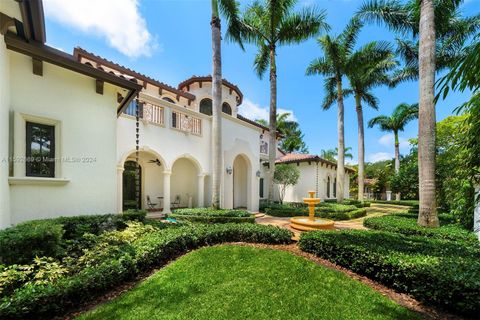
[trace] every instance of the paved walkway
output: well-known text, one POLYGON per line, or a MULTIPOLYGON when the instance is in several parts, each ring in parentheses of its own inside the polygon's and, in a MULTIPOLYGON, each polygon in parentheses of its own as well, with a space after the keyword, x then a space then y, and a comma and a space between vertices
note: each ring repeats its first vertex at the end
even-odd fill
MULTIPOLYGON (((392 213, 404 211, 408 210, 408 207, 398 206, 384 205, 372 204, 371 207, 367 207, 367 216, 356 219, 343 221, 335 221, 335 228, 339 230, 351 229, 360 230, 366 230, 367 228, 363 226, 363 220, 366 218, 380 216, 392 213)), ((300 235, 301 231, 294 229, 290 227, 290 217, 276 217, 265 215, 259 215, 256 220, 257 223, 267 225, 272 225, 287 229, 294 233, 293 240, 298 240, 300 235)))

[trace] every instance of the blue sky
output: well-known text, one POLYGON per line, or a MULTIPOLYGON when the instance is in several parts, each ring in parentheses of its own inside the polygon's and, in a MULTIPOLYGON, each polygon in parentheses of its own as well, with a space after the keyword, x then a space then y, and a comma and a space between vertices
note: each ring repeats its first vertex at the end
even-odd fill
MULTIPOLYGON (((48 44, 70 53, 78 46, 164 82, 173 86, 190 76, 211 74, 211 61, 210 0, 88 0, 78 1, 44 0, 48 44)), ((277 57, 278 79, 278 107, 283 110, 291 111, 305 135, 305 141, 311 153, 320 153, 321 149, 331 149, 337 146, 337 128, 336 107, 324 112, 320 106, 324 95, 321 76, 305 76, 305 70, 310 61, 322 54, 314 38, 299 45, 279 48, 277 57)), ((247 47, 245 53, 235 44, 223 42, 223 76, 239 86, 245 97, 243 105, 239 109, 241 113, 252 118, 266 116, 269 104, 269 88, 268 75, 261 80, 257 77, 252 68, 255 48, 247 47)), ((327 11, 327 21, 331 27, 331 33, 339 33, 364 0, 299 0, 298 6, 317 6, 327 11)), ((418 82, 409 82, 401 85, 394 89, 380 88, 374 90, 380 102, 380 111, 365 108, 364 116, 366 121, 379 114, 390 114, 394 107, 401 102, 413 103, 418 101, 418 82)), ((366 161, 375 161, 393 157, 393 141, 392 136, 376 129, 366 129, 366 161)), ((345 134, 346 145, 352 147, 355 163, 357 154, 357 125, 353 99, 346 99, 345 134)), ((440 120, 452 114, 455 107, 468 99, 469 93, 452 93, 447 100, 437 103, 437 119, 440 120)), ((371 40, 393 41, 394 35, 383 27, 371 25, 363 29, 358 41, 359 46, 371 40)), ((401 135, 401 153, 409 153, 408 139, 417 136, 417 122, 413 121, 401 135)), ((462 8, 465 15, 472 15, 478 12, 478 0, 467 0, 462 8)), ((241 0, 242 5, 252 2, 241 0)))

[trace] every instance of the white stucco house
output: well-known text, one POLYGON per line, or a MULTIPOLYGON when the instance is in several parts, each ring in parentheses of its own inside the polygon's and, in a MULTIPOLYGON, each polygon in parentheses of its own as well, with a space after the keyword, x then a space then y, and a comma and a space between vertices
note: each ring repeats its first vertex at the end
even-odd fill
MULTIPOLYGON (((76 47, 71 55, 46 45, 42 0, 1 0, 0 8, 0 229, 23 221, 69 215, 113 213, 136 206, 153 211, 169 213, 172 207, 203 207, 211 204, 212 141, 211 130, 211 76, 193 76, 174 87, 76 47), (135 195, 135 172, 137 156, 136 117, 137 101, 139 106, 138 139, 138 152, 140 196, 135 195)), ((223 173, 221 187, 221 206, 225 208, 245 208, 251 211, 258 210, 259 200, 268 195, 267 184, 263 182, 267 172, 269 129, 238 114, 243 97, 239 87, 223 79, 223 109, 222 127, 223 173)), ((320 173, 315 182, 322 198, 334 196, 334 165, 318 159, 296 161, 302 169, 302 183, 288 194, 295 202, 314 186, 310 166, 320 173), (333 188, 330 193, 322 189, 329 176, 333 188)))
MULTIPOLYGON (((316 155, 306 154, 284 154, 277 157, 276 164, 287 164, 297 166, 300 172, 299 182, 293 186, 287 186, 283 201, 288 202, 302 202, 304 198, 308 196, 308 191, 315 191, 317 196, 322 200, 331 199, 336 199, 337 195, 337 183, 336 170, 337 166, 335 162, 328 161, 316 155)), ((344 198, 349 198, 350 178, 350 174, 354 173, 354 170, 345 166, 344 198)), ((279 193, 276 192, 277 199, 279 199, 279 193)))

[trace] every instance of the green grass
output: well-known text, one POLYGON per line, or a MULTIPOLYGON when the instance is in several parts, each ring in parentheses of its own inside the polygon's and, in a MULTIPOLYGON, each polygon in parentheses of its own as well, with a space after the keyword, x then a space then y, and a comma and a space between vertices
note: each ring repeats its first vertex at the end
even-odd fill
POLYGON ((185 255, 138 285, 136 288, 84 315, 78 318, 83 320, 100 319, 270 319, 420 319, 417 315, 398 305, 362 283, 353 280, 341 273, 325 268, 303 258, 281 251, 229 245, 227 246, 207 247, 185 255))

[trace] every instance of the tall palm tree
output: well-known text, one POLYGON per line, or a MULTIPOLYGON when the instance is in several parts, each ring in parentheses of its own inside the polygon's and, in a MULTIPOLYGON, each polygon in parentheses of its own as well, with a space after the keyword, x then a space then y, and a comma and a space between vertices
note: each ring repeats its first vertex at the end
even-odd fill
POLYGON ((406 80, 419 79, 420 85, 419 130, 419 147, 418 151, 420 198, 420 206, 418 224, 422 226, 438 227, 439 223, 436 209, 435 188, 435 109, 434 98, 435 72, 445 68, 451 67, 458 57, 462 55, 462 48, 468 38, 475 34, 480 27, 480 21, 478 17, 463 18, 460 13, 459 7, 463 0, 410 0, 405 3, 398 0, 369 0, 360 9, 357 16, 368 21, 381 22, 386 24, 389 28, 403 36, 411 34, 412 40, 398 40, 398 51, 403 57, 405 61, 405 67, 398 75, 398 81, 406 80))
POLYGON ((338 138, 337 177, 337 198, 338 202, 342 202, 344 197, 345 165, 344 119, 343 77, 347 74, 347 61, 354 48, 358 35, 362 25, 358 19, 352 19, 343 32, 337 36, 333 36, 327 35, 318 39, 318 43, 323 52, 323 56, 312 61, 306 71, 307 75, 319 74, 325 76, 324 85, 327 95, 322 104, 323 109, 328 110, 335 100, 337 103, 338 114, 337 116, 338 138), (331 94, 334 91, 336 95, 331 94))
POLYGON ((212 145, 213 153, 212 192, 212 207, 217 209, 220 208, 220 197, 222 166, 222 149, 221 151, 222 141, 221 123, 222 117, 222 88, 221 45, 221 29, 220 10, 227 21, 227 35, 233 39, 240 40, 239 33, 239 25, 238 14, 239 10, 238 3, 234 0, 211 0, 212 14, 211 19, 212 41, 212 65, 213 69, 212 74, 212 145))
POLYGON ((387 73, 397 66, 397 61, 390 45, 385 42, 370 42, 362 47, 351 55, 348 60, 347 77, 350 84, 350 88, 345 90, 344 95, 346 96, 353 95, 355 100, 355 106, 357 115, 358 129, 358 200, 363 201, 365 170, 365 151, 364 134, 363 103, 375 109, 378 109, 378 100, 371 90, 376 87, 382 85, 390 85, 390 78, 387 73))
POLYGON ((269 146, 269 174, 267 179, 268 185, 268 200, 273 202, 273 179, 275 167, 276 149, 276 136, 277 128, 276 124, 277 106, 277 69, 276 62, 277 46, 296 44, 306 40, 316 35, 322 30, 328 30, 329 26, 325 22, 325 11, 314 8, 305 8, 298 12, 293 11, 297 0, 263 0, 261 1, 256 1, 251 5, 247 7, 241 18, 242 27, 241 32, 241 38, 244 42, 256 45, 258 49, 254 62, 255 70, 260 79, 269 68, 270 92, 270 103, 269 126, 270 135, 269 146))
MULTIPOLYGON (((391 116, 381 115, 371 119, 367 125, 371 128, 377 125, 383 131, 389 132, 393 132, 394 136, 395 158, 395 171, 398 175, 400 168, 399 135, 399 132, 403 131, 408 122, 418 117, 418 104, 414 104, 410 105, 405 103, 400 103, 402 104, 397 105, 393 112, 391 116)), ((398 192, 396 195, 396 200, 400 200, 400 195, 398 192)))

